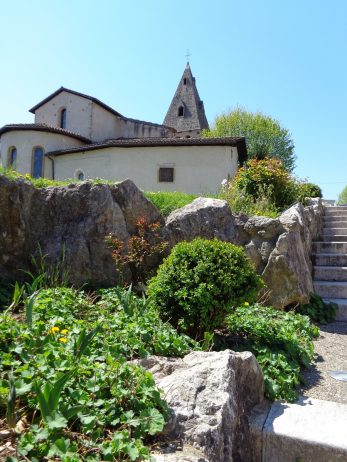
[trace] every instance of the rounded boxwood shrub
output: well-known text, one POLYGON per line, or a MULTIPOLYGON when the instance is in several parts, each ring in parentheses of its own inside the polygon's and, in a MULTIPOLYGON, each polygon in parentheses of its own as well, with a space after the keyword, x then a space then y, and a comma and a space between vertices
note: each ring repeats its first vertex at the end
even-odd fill
POLYGON ((190 242, 182 242, 176 245, 158 269, 157 275, 150 280, 148 286, 148 294, 151 300, 159 310, 163 318, 169 321, 179 330, 188 334, 195 338, 202 338, 205 331, 211 332, 215 329, 222 326, 226 315, 231 313, 233 306, 238 306, 245 301, 252 302, 263 285, 262 281, 255 271, 242 248, 229 243, 217 240, 206 240, 198 238, 190 242))

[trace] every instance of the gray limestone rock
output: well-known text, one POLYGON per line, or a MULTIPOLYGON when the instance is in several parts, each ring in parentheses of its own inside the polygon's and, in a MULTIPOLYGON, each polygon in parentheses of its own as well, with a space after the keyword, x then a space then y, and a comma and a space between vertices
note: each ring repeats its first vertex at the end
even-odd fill
MULTIPOLYGON (((115 266, 105 242, 105 236, 112 233, 121 240, 126 242, 135 230, 135 221, 142 216, 150 223, 163 220, 155 206, 145 198, 142 192, 129 179, 115 185, 97 184, 87 182, 60 187, 38 189, 23 180, 11 181, 0 174, 0 256, 0 282, 10 282, 21 278, 24 274, 18 270, 28 270, 31 266, 31 256, 38 256, 40 252, 46 256, 47 263, 56 263, 65 251, 65 265, 68 270, 69 282, 78 287, 87 282, 94 284, 114 284, 117 280, 115 266)), ((125 268, 124 279, 130 281, 130 270, 125 268)))
POLYGON ((166 230, 169 240, 172 245, 184 240, 189 241, 199 237, 210 239, 217 238, 226 241, 234 241, 237 237, 237 230, 235 221, 231 213, 230 207, 227 202, 219 199, 205 198, 200 197, 196 199, 191 203, 171 213, 166 221, 166 230))
POLYGON ((230 350, 219 352, 194 352, 181 359, 156 357, 140 360, 140 364, 153 373, 157 384, 163 390, 165 398, 174 414, 174 425, 170 426, 169 433, 174 437, 182 439, 184 444, 188 444, 201 451, 209 462, 239 462, 244 461, 251 462, 257 460, 256 450, 253 448, 248 419, 254 406, 264 403, 264 389, 262 372, 254 356, 250 352, 236 353, 230 350))

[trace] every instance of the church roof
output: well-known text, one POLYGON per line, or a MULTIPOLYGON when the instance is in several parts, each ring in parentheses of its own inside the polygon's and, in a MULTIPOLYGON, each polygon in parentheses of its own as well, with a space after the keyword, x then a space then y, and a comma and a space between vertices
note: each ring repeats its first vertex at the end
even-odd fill
POLYGON ((192 74, 190 66, 188 62, 182 76, 163 123, 174 128, 179 132, 184 132, 194 130, 200 130, 209 128, 208 122, 205 113, 203 102, 200 98, 196 85, 195 79, 192 74))
POLYGON ((10 131, 23 130, 37 131, 41 131, 60 134, 72 137, 89 144, 91 143, 91 140, 79 134, 62 128, 50 126, 42 123, 33 123, 29 124, 8 124, 0 128, 0 136, 5 133, 10 131))
POLYGON ((76 91, 68 89, 62 86, 57 90, 30 109, 29 112, 34 113, 39 108, 46 103, 59 94, 64 91, 68 93, 76 95, 90 100, 104 108, 106 110, 117 116, 123 117, 120 113, 104 103, 96 98, 76 91))
POLYGON ((242 164, 246 159, 247 152, 245 138, 241 137, 206 138, 154 138, 119 139, 113 140, 109 140, 106 142, 91 144, 87 146, 74 147, 48 152, 47 155, 53 155, 57 156, 62 155, 88 151, 103 149, 111 147, 123 147, 127 148, 136 147, 176 146, 215 146, 219 145, 224 146, 234 146, 238 148, 238 152, 239 162, 242 164))

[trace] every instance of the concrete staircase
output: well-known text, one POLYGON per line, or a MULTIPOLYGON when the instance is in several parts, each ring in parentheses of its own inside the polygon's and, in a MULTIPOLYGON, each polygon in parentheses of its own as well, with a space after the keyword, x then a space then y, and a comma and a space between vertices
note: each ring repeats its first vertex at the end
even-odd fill
POLYGON ((339 206, 335 207, 325 207, 324 225, 321 240, 313 243, 313 251, 312 258, 314 267, 313 275, 315 292, 321 296, 327 302, 334 302, 339 306, 336 318, 337 321, 347 321, 347 206, 339 206))

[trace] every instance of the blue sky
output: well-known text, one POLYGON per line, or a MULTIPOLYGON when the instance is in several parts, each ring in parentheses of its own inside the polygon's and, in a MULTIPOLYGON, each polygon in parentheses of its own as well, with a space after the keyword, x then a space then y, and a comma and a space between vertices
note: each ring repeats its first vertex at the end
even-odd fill
POLYGON ((347 183, 347 146, 345 140, 347 130, 347 0, 213 0, 171 0, 125 0, 59 0, 18 0, 14 2, 1 2, 0 126, 9 123, 31 122, 34 118, 27 110, 62 85, 96 97, 127 116, 155 122, 162 122, 184 68, 186 49, 191 51, 190 63, 210 123, 222 112, 240 105, 252 111, 259 110, 279 120, 282 125, 290 130, 296 147, 297 162, 296 175, 319 184, 326 198, 335 198, 347 183))

